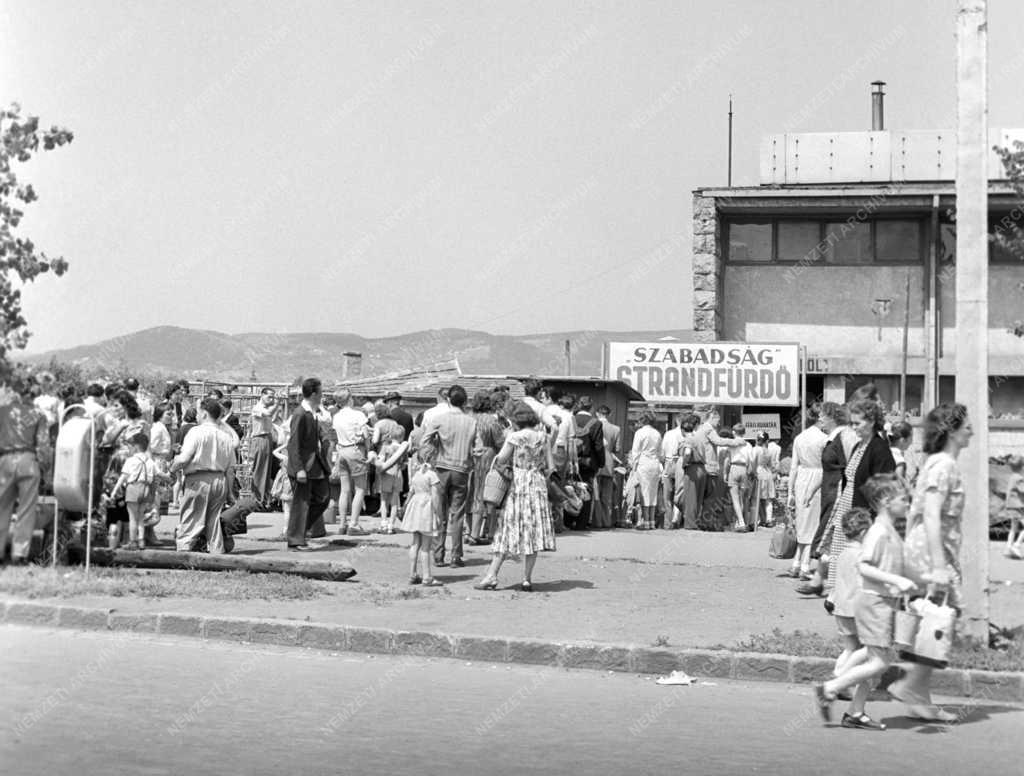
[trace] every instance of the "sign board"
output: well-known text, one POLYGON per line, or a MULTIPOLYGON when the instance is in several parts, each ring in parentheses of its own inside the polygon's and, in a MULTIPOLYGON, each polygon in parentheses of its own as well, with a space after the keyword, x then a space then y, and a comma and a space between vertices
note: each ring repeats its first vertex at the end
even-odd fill
POLYGON ((648 402, 761 406, 800 406, 799 346, 795 344, 762 344, 727 342, 704 343, 654 342, 608 342, 605 347, 605 378, 624 381, 637 390, 648 402))
POLYGON ((753 414, 743 413, 741 416, 742 423, 746 429, 746 438, 751 439, 756 438, 761 432, 767 432, 771 440, 777 441, 781 439, 781 424, 780 415, 776 413, 753 414))

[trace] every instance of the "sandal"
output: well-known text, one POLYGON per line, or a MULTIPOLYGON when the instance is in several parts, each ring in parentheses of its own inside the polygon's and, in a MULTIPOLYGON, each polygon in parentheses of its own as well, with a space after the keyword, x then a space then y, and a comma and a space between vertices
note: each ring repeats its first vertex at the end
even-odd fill
POLYGON ((852 715, 844 712, 841 722, 841 727, 869 730, 875 730, 882 731, 886 730, 886 725, 878 722, 869 717, 866 713, 861 712, 859 715, 852 715))
POLYGON ((421 585, 424 587, 439 587, 444 586, 444 583, 434 578, 430 577, 423 580, 421 585))
POLYGON ((410 577, 409 584, 412 585, 418 585, 424 582, 420 575, 414 575, 410 577))
POLYGON ((489 580, 485 579, 473 585, 473 588, 477 590, 496 590, 498 583, 497 579, 493 579, 489 580))
POLYGON ((523 581, 520 586, 520 590, 523 592, 532 592, 533 590, 531 582, 527 581, 523 581))

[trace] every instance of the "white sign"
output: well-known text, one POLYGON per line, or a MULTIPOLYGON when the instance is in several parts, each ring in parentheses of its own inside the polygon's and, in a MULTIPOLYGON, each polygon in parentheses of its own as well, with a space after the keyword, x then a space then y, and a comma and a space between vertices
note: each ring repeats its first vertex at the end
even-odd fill
POLYGON ((742 423, 746 429, 745 437, 749 439, 756 438, 761 432, 767 432, 770 439, 777 441, 781 439, 781 426, 780 415, 768 413, 764 414, 752 414, 744 413, 741 415, 742 423))
POLYGON ((650 402, 689 404, 711 404, 761 406, 771 405, 800 406, 799 346, 795 344, 636 342, 608 342, 605 353, 605 378, 620 380, 632 386, 650 402))

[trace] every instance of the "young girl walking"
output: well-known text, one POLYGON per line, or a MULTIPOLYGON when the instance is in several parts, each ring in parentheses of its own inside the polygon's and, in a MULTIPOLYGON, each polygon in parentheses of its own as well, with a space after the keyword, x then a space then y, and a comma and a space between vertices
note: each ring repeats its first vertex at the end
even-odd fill
MULTIPOLYGON (((864 484, 864 493, 876 514, 874 522, 865 534, 858 562, 861 584, 854 605, 856 636, 863 646, 849 657, 840 675, 815 687, 816 704, 824 720, 831 723, 831 705, 841 690, 864 684, 882 675, 893 662, 893 642, 895 614, 900 597, 916 589, 916 583, 903 575, 903 543, 894 525, 894 521, 905 519, 909 508, 909 495, 902 480, 896 474, 877 474, 864 484)), ((886 726, 871 719, 864 711, 867 690, 859 688, 848 712, 842 718, 843 727, 877 730, 884 730, 886 726)))
POLYGON ((410 562, 410 577, 409 584, 436 587, 442 586, 441 582, 432 577, 432 545, 440 524, 440 517, 443 506, 440 479, 429 462, 421 461, 410 481, 410 491, 400 529, 413 535, 409 550, 410 562))

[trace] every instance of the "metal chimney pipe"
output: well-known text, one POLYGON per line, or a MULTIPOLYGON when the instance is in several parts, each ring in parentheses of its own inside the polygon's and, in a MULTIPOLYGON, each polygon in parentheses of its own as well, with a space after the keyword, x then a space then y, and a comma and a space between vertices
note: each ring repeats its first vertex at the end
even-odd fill
POLYGON ((872 84, 872 131, 880 131, 884 130, 884 90, 885 82, 881 81, 874 81, 872 84))

